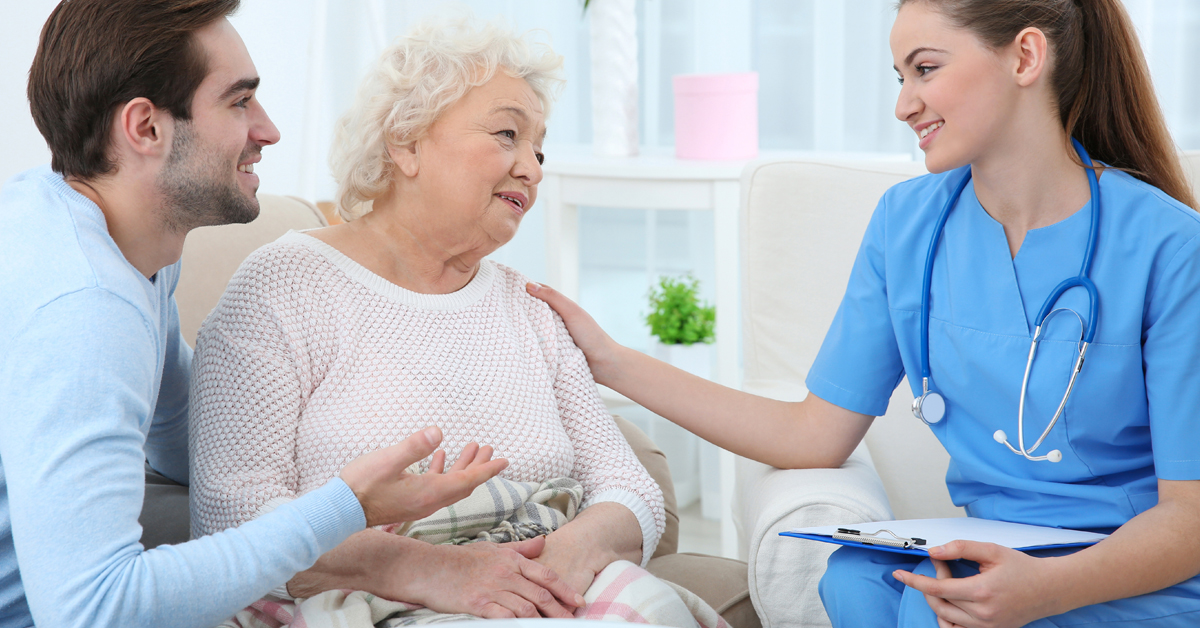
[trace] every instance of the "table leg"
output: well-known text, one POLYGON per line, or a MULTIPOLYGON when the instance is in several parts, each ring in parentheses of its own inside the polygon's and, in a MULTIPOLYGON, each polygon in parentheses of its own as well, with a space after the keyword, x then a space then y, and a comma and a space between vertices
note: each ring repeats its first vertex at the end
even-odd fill
POLYGON ((561 191, 561 175, 546 174, 539 186, 539 196, 544 203, 546 226, 546 266, 548 283, 557 290, 575 301, 579 301, 579 254, 578 207, 563 201, 561 191))
MULTIPOLYGON (((716 271, 715 284, 717 316, 716 325, 717 362, 716 381, 732 388, 740 388, 739 355, 740 339, 740 252, 739 231, 740 183, 735 181, 714 181, 714 238, 716 271)), ((733 521, 732 500, 735 484, 735 454, 722 449, 719 454, 721 520, 721 552, 724 557, 738 558, 737 535, 733 521)))

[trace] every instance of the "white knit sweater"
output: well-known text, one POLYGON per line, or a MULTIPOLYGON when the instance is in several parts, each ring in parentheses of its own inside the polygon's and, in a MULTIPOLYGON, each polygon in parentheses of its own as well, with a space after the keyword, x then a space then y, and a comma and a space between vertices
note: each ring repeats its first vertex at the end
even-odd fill
POLYGON ((601 401, 585 359, 558 316, 547 305, 525 293, 526 277, 486 258, 470 284, 450 295, 419 294, 397 287, 316 238, 295 231, 256 251, 243 263, 199 333, 193 367, 190 430, 192 517, 193 535, 198 536, 239 525, 324 484, 358 455, 398 442, 423 427, 436 424, 444 431, 448 466, 462 446, 471 441, 494 446, 496 456, 511 461, 503 476, 516 481, 537 481, 566 475, 579 480, 585 488, 584 507, 603 501, 623 504, 636 515, 643 533, 643 564, 653 553, 664 528, 663 493, 636 458, 601 401))

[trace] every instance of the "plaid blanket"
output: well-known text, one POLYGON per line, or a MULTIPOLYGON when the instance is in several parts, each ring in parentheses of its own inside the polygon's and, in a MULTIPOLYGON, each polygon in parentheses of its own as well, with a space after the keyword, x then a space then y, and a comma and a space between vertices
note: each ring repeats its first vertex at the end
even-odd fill
MULTIPOLYGON (((584 492, 582 486, 571 478, 558 478, 539 483, 518 482, 495 477, 476 489, 469 497, 416 522, 386 526, 384 530, 439 544, 460 544, 484 541, 499 543, 523 540, 554 531, 575 517, 584 492)), ((438 613, 417 604, 386 600, 363 591, 331 590, 307 599, 288 600, 272 596, 261 599, 221 624, 218 628, 386 628, 476 619, 473 615, 438 613)), ((636 565, 618 560, 602 570, 584 596, 586 605, 576 611, 576 618, 631 622, 688 628, 728 628, 728 624, 703 600, 681 587, 658 579, 636 565)))
POLYGON ((575 517, 583 497, 583 487, 576 480, 564 477, 552 479, 541 483, 512 481, 496 477, 476 488, 470 496, 419 521, 383 526, 383 530, 436 544, 463 544, 483 541, 501 543, 525 540, 554 531, 575 517))

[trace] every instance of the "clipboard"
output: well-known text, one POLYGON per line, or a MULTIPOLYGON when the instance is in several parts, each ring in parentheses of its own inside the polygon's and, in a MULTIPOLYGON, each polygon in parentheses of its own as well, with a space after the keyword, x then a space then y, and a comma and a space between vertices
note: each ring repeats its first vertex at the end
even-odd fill
POLYGON ((992 543, 1021 551, 1055 548, 1081 547, 1093 545, 1109 535, 1084 531, 1014 523, 969 517, 884 521, 834 526, 798 528, 779 533, 784 536, 877 550, 928 557, 928 548, 942 545, 955 540, 966 540, 992 543))

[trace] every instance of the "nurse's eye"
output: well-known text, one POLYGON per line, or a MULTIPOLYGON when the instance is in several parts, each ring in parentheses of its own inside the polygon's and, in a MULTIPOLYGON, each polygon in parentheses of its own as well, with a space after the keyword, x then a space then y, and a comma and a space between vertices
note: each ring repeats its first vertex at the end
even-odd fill
MULTIPOLYGON (((938 66, 923 64, 921 65, 915 66, 914 70, 918 77, 922 77, 926 75, 931 71, 937 69, 938 66)), ((903 76, 898 76, 897 79, 900 84, 904 85, 904 80, 903 76)))

